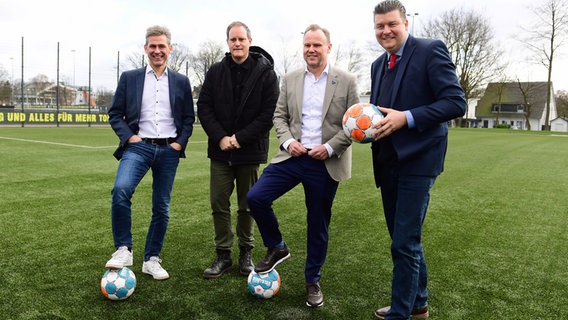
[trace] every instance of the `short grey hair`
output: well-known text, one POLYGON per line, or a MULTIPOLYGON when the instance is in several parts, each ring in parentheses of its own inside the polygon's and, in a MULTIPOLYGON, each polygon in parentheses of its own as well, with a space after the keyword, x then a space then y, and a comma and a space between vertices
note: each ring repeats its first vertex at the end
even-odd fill
POLYGON ((165 35, 166 36, 168 41, 168 45, 171 45, 171 33, 169 29, 167 27, 163 26, 156 25, 148 28, 146 32, 146 44, 147 46, 149 37, 165 35))
POLYGON ((235 21, 230 24, 229 25, 226 30, 226 36, 228 41, 229 39, 229 33, 232 28, 237 26, 241 26, 245 28, 247 34, 247 38, 250 39, 252 39, 251 34, 251 32, 248 26, 244 23, 240 21, 235 21))

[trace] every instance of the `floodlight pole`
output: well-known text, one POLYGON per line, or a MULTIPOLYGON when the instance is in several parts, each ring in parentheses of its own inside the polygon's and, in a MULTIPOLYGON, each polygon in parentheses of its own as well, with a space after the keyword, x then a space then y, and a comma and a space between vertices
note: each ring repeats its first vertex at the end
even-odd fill
MULTIPOLYGON (((25 117, 24 106, 24 38, 22 35, 21 50, 21 110, 24 115, 23 117, 25 117)), ((21 126, 24 127, 25 121, 23 118, 22 121, 21 126)))
POLYGON ((14 103, 14 91, 15 87, 14 82, 14 58, 12 57, 10 57, 11 63, 11 79, 10 83, 11 87, 10 93, 10 105, 13 105, 14 103))
POLYGON ((89 76, 88 87, 87 102, 89 118, 88 126, 90 127, 91 125, 91 103, 90 105, 91 99, 91 47, 89 47, 89 76))
POLYGON ((59 105, 60 95, 60 91, 59 82, 60 84, 59 75, 60 51, 60 44, 61 43, 57 42, 57 60, 56 67, 57 65, 56 78, 57 83, 56 90, 56 126, 59 127, 59 105))
POLYGON ((75 83, 76 77, 75 79, 76 73, 76 51, 77 50, 73 49, 71 51, 73 54, 73 87, 76 87, 76 81, 75 83))
POLYGON ((419 13, 413 13, 411 14, 407 14, 407 16, 412 17, 411 35, 412 33, 413 37, 415 35, 414 32, 414 27, 415 23, 414 25, 415 16, 419 15, 419 13))

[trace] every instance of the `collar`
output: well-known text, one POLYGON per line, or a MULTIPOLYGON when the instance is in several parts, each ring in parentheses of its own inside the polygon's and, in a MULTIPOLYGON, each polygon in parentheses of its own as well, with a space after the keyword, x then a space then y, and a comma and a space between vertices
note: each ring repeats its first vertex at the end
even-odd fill
MULTIPOLYGON (((149 74, 151 73, 155 75, 156 75, 155 72, 149 64, 148 65, 147 63, 146 68, 145 74, 149 74)), ((167 76, 168 74, 168 68, 167 66, 162 74, 162 76, 167 76)))
MULTIPOLYGON (((322 73, 322 75, 326 74, 327 76, 329 73, 329 67, 330 69, 329 62, 324 69, 322 73)), ((310 73, 310 72, 307 67, 308 66, 305 66, 305 70, 304 75, 308 73, 310 73)), ((320 76, 321 78, 321 75, 320 76)))
MULTIPOLYGON (((402 57, 406 43, 407 43, 409 36, 409 34, 407 34, 405 41, 404 40, 403 44, 395 53, 399 58, 402 57)), ((387 51, 387 62, 390 59, 391 53, 388 53, 387 51)))
POLYGON ((239 67, 244 69, 247 70, 251 69, 251 58, 250 54, 249 54, 246 60, 241 64, 237 64, 232 58, 233 57, 229 57, 229 64, 231 68, 235 68, 239 67))

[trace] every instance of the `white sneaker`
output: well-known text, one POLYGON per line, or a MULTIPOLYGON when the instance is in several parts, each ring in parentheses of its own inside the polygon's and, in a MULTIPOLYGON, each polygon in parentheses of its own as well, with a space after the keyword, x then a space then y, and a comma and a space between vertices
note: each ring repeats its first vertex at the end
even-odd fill
POLYGON ((113 269, 122 269, 123 267, 132 266, 133 264, 133 253, 129 250, 128 250, 127 246, 120 246, 116 252, 112 254, 112 258, 106 263, 105 267, 113 269))
POLYGON ((154 279, 159 280, 164 280, 169 278, 169 274, 160 264, 162 260, 157 257, 158 256, 153 256, 147 261, 143 262, 142 271, 142 272, 153 276, 154 279))

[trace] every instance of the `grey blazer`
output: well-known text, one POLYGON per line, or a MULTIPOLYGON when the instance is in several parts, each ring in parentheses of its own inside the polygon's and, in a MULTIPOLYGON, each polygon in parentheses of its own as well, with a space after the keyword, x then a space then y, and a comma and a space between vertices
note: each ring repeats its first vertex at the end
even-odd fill
MULTIPOLYGON (((356 77, 352 74, 330 66, 325 93, 322 118, 322 144, 328 143, 334 150, 333 155, 324 162, 330 176, 337 182, 351 178, 351 139, 345 135, 342 126, 342 121, 345 111, 352 105, 359 102, 359 94, 356 77)), ((305 67, 289 73, 284 76, 276 108, 273 117, 273 121, 280 146, 289 139, 300 140, 302 124, 302 105, 305 67)), ((292 156, 281 147, 279 152, 272 158, 271 163, 277 163, 288 159, 292 156)))

